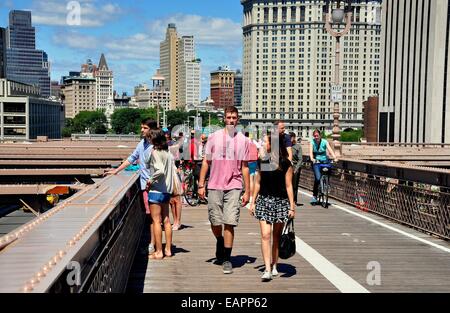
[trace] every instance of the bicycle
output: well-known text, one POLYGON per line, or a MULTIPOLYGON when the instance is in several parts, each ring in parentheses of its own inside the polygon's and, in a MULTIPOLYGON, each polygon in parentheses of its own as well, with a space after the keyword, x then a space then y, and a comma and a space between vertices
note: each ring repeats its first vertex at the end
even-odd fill
POLYGON ((328 200, 329 198, 329 192, 331 187, 330 184, 330 178, 331 171, 333 167, 333 162, 328 163, 324 163, 316 162, 316 164, 320 164, 320 169, 321 177, 319 183, 318 193, 317 198, 318 203, 320 203, 322 207, 327 208, 328 208, 329 204, 328 200))
MULTIPOLYGON (((190 206, 196 206, 200 204, 207 204, 207 199, 200 199, 198 196, 198 190, 195 190, 195 186, 196 180, 195 182, 196 177, 194 175, 194 167, 197 164, 190 162, 183 162, 181 166, 183 178, 182 177, 182 182, 183 194, 186 201, 190 206)), ((207 181, 205 181, 206 186, 207 181)))

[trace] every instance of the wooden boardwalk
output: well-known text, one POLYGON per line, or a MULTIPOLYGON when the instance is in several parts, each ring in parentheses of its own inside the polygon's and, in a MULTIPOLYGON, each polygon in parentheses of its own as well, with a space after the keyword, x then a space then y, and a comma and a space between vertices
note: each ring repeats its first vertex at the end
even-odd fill
MULTIPOLYGON (((369 213, 364 213, 348 206, 334 202, 340 206, 327 209, 312 206, 307 203, 309 198, 302 194, 301 198, 303 205, 298 208, 295 226, 298 243, 299 253, 287 260, 280 260, 279 268, 280 276, 267 283, 262 283, 260 277, 264 268, 260 248, 260 238, 258 222, 250 216, 244 207, 241 211, 241 221, 235 232, 235 242, 232 254, 234 274, 224 276, 221 266, 214 264, 215 242, 209 226, 206 206, 192 207, 183 207, 182 217, 183 229, 174 232, 174 256, 160 261, 148 260, 146 255, 137 253, 129 279, 128 292, 135 293, 152 293, 156 292, 179 293, 223 293, 236 292, 257 293, 296 292, 329 293, 354 291, 361 292, 450 292, 450 243, 436 239, 369 213), (369 217, 372 221, 367 220, 350 212, 369 217), (399 233, 385 227, 392 227, 406 233, 399 233), (427 243, 436 244, 441 248, 434 247, 427 243), (375 223, 382 222, 384 226, 375 223), (417 236, 412 238, 407 235, 417 236)), ((149 232, 144 232, 141 242, 145 242, 149 232)))

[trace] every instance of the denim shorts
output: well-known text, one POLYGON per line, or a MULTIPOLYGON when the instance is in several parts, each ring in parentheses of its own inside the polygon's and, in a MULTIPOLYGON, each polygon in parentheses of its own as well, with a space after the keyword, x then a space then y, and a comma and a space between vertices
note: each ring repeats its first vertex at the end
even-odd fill
POLYGON ((258 163, 256 162, 249 162, 248 164, 250 175, 255 175, 257 170, 258 163))
POLYGON ((148 199, 149 203, 156 204, 160 204, 169 203, 171 198, 171 194, 167 193, 163 193, 154 191, 149 191, 148 194, 148 199))

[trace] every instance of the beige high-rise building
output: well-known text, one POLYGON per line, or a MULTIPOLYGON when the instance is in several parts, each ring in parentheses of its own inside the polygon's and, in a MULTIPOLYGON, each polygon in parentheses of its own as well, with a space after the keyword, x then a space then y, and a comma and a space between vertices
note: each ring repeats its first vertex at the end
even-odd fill
MULTIPOLYGON (((334 80, 334 71, 335 39, 325 30, 324 15, 325 0, 300 1, 268 0, 264 1, 252 0, 240 0, 244 8, 243 39, 243 121, 256 126, 270 125, 275 120, 284 120, 288 129, 296 132, 305 137, 310 136, 313 129, 318 128, 331 133, 333 121, 333 104, 330 100, 330 85, 334 80)), ((341 111, 340 122, 341 128, 362 128, 363 102, 370 96, 377 95, 379 90, 381 19, 381 0, 371 1, 362 0, 352 4, 353 12, 353 25, 350 31, 341 41, 341 83, 343 87, 343 101, 340 106, 341 111)))
POLYGON ((108 104, 114 97, 113 92, 114 94, 114 84, 113 71, 110 70, 107 64, 106 59, 103 52, 100 59, 99 65, 97 69, 94 73, 94 76, 96 80, 96 86, 97 98, 96 109, 102 109, 106 110, 108 108, 108 104))
POLYGON ((450 0, 420 0, 416 1, 402 0, 395 1, 383 1, 383 12, 381 74, 381 86, 379 104, 379 128, 378 141, 383 142, 420 143, 450 143, 450 69, 449 65, 450 55, 450 0))
POLYGON ((178 105, 178 63, 177 59, 178 53, 178 36, 175 24, 169 24, 166 33, 166 37, 164 41, 160 45, 160 73, 165 79, 164 86, 170 89, 170 109, 176 109, 178 105))
POLYGON ((155 108, 158 106, 166 111, 170 110, 170 92, 166 89, 160 91, 158 90, 150 90, 146 84, 142 84, 135 87, 135 101, 139 108, 144 109, 151 108, 155 108))
POLYGON ((64 83, 61 89, 63 96, 63 102, 65 106, 65 118, 73 118, 82 111, 95 111, 97 102, 96 95, 97 94, 96 81, 94 78, 78 77, 69 77, 64 79, 64 83))
POLYGON ((200 89, 201 77, 200 60, 195 57, 195 44, 193 36, 184 36, 179 38, 177 33, 175 24, 169 24, 166 33, 166 37, 160 46, 160 73, 165 79, 164 86, 170 90, 171 109, 182 108, 189 106, 200 104, 200 89))
POLYGON ((196 59, 195 52, 194 36, 184 36, 179 39, 178 48, 178 102, 179 106, 188 107, 194 107, 200 105, 201 98, 200 91, 200 86, 201 82, 200 79, 201 75, 200 70, 200 60, 196 59))

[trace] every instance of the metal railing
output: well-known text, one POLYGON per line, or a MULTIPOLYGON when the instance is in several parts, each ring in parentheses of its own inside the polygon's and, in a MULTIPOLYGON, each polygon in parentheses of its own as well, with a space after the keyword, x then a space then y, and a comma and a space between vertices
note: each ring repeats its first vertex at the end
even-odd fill
POLYGON ((125 292, 129 274, 143 228, 145 219, 138 173, 127 173, 105 178, 97 184, 87 187, 56 207, 0 239, 0 292, 36 292, 65 293, 103 292, 125 292))
POLYGON ((107 134, 103 135, 99 134, 72 134, 71 136, 71 140, 76 141, 74 140, 102 141, 139 141, 141 137, 138 135, 123 135, 107 134))
MULTIPOLYGON (((430 184, 432 174, 425 176, 422 182, 420 176, 410 176, 411 180, 400 179, 408 176, 408 169, 399 168, 397 172, 403 173, 395 178, 378 175, 369 168, 364 171, 350 170, 350 160, 343 163, 339 162, 330 179, 330 196, 338 200, 354 206, 363 211, 375 213, 397 222, 437 236, 443 239, 450 240, 450 190, 447 179, 443 180, 447 183, 439 186, 430 184)), ((314 176, 309 162, 304 162, 301 174, 300 186, 306 189, 313 190, 314 176)), ((441 177, 444 173, 436 173, 436 177, 441 177)))
POLYGON ((352 146, 352 145, 372 147, 408 147, 429 148, 440 148, 444 147, 446 148, 450 148, 450 144, 448 143, 397 143, 375 142, 341 142, 342 147, 343 146, 352 146))

